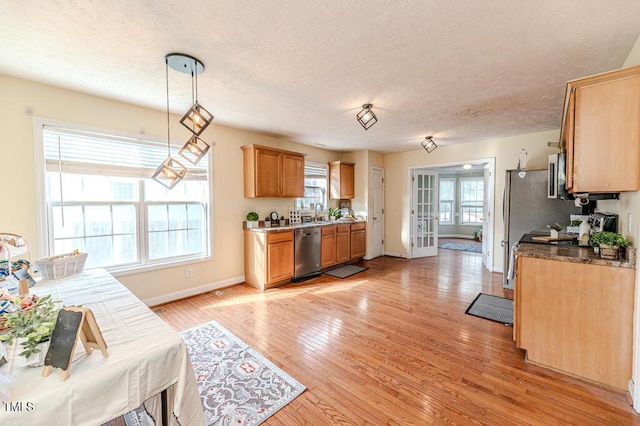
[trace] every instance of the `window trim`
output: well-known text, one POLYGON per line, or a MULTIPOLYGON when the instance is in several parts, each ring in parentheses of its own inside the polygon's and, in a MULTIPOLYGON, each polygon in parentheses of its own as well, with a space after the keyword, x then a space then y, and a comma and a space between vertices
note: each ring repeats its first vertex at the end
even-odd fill
POLYGON ((440 218, 439 223, 440 225, 449 226, 456 224, 455 218, 456 208, 455 210, 456 194, 457 190, 456 185, 456 177, 440 177, 438 184, 438 190, 439 216, 440 218), (441 184, 442 181, 448 181, 452 182, 453 186, 453 196, 451 200, 445 200, 443 201, 441 197, 440 198, 442 185, 441 184), (451 208, 451 221, 442 221, 442 210, 440 207, 443 202, 450 204, 451 208))
MULTIPOLYGON (((78 131, 102 134, 116 138, 122 138, 163 143, 167 141, 156 137, 145 135, 143 139, 138 135, 116 130, 99 128, 37 116, 33 120, 33 132, 36 209, 37 252, 38 258, 49 256, 49 237, 51 229, 47 219, 48 213, 45 184, 46 180, 46 165, 44 151, 44 141, 43 132, 46 126, 66 128, 78 131)), ((213 241, 214 229, 214 217, 213 162, 214 150, 210 149, 207 157, 209 174, 208 179, 209 198, 208 211, 205 215, 208 228, 207 237, 205 241, 206 247, 209 254, 205 256, 191 256, 173 261, 157 262, 152 262, 142 265, 138 264, 134 266, 104 268, 115 276, 123 276, 187 265, 215 259, 215 254, 213 241)), ((139 249, 140 255, 147 255, 141 251, 147 250, 147 227, 145 222, 139 232, 144 236, 141 240, 139 249)), ((139 212, 139 216, 147 213, 139 212)))
MULTIPOLYGON (((480 205, 475 205, 465 204, 462 199, 463 192, 462 188, 463 182, 468 181, 479 181, 484 185, 484 177, 460 177, 459 180, 459 225, 468 226, 475 226, 482 225, 484 221, 476 222, 465 222, 464 219, 463 209, 466 207, 478 207, 482 208, 483 213, 485 208, 484 203, 484 194, 480 205)), ((483 189, 484 192, 484 186, 483 189)))
MULTIPOLYGON (((328 209, 329 197, 329 190, 330 192, 329 183, 329 167, 327 163, 321 163, 317 162, 305 161, 305 168, 307 165, 314 167, 323 168, 325 171, 325 176, 327 184, 327 189, 325 192, 323 204, 323 211, 328 209)), ((306 198, 304 197, 295 197, 294 202, 293 210, 300 210, 301 213, 315 213, 306 206, 299 208, 299 200, 306 198)), ((305 173, 303 176, 303 182, 306 176, 305 173)))

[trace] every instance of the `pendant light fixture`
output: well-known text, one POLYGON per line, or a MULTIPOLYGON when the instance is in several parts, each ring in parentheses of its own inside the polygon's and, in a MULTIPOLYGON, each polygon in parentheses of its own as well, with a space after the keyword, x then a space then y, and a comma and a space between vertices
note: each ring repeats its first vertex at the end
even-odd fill
POLYGON ((430 153, 437 148, 437 146, 433 140, 433 136, 427 136, 429 137, 425 137, 425 140, 421 142, 421 146, 429 153, 430 153))
POLYGON ((169 96, 168 68, 169 58, 169 54, 165 58, 166 93, 167 105, 166 111, 167 113, 167 157, 158 168, 157 168, 151 178, 169 189, 171 189, 181 180, 185 177, 187 170, 180 162, 171 157, 170 146, 170 119, 169 96))
POLYGON ((198 74, 204 72, 204 64, 198 59, 189 55, 178 53, 170 53, 165 58, 168 66, 177 71, 191 75, 191 82, 192 106, 179 121, 194 134, 180 150, 179 154, 188 161, 195 165, 205 156, 211 146, 199 137, 214 119, 213 115, 208 112, 198 101, 198 74))
POLYGON ((364 108, 357 114, 357 118, 358 122, 362 125, 365 130, 368 130, 371 126, 377 122, 377 118, 371 109, 374 106, 371 104, 365 104, 361 107, 364 108))

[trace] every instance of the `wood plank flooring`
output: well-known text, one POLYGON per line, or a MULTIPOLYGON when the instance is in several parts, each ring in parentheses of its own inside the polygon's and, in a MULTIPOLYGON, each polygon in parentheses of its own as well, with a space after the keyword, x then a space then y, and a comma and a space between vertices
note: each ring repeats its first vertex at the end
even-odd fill
POLYGON ((514 346, 511 327, 464 314, 466 308, 480 292, 503 296, 510 296, 502 287, 502 275, 483 270, 480 254, 442 249, 437 257, 412 260, 387 257, 361 262, 368 270, 343 280, 326 276, 261 292, 245 285, 239 285, 156 307, 157 314, 179 331, 214 319, 306 386, 304 393, 266 421, 267 425, 419 425, 424 424, 497 425, 611 425, 640 424, 640 418, 628 404, 624 394, 611 391, 562 374, 526 363, 523 352, 514 346))

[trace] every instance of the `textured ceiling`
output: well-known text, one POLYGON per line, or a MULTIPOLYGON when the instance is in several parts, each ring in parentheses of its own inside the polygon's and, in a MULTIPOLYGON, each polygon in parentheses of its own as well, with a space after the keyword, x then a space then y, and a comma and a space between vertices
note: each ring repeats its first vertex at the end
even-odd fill
MULTIPOLYGON (((198 57, 207 69, 199 77, 199 100, 216 118, 215 122, 337 150, 371 149, 384 152, 415 150, 426 135, 433 135, 439 146, 555 129, 560 126, 565 81, 621 67, 639 34, 640 0, 541 0, 525 2, 511 0, 367 1, 253 0, 236 1, 112 0, 71 0, 27 1, 2 1, 0 20, 0 72, 162 110, 166 105, 164 54, 180 51, 198 57), (366 132, 354 119, 363 103, 372 103, 379 121, 366 132)), ((189 107, 189 77, 170 71, 171 104, 179 114, 189 107)))

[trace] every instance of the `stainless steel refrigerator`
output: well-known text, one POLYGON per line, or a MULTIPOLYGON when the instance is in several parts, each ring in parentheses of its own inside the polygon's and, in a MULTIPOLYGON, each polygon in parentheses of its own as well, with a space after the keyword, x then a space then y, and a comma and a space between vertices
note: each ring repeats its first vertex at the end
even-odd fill
POLYGON ((511 252, 513 245, 518 243, 522 236, 533 231, 547 231, 546 225, 558 223, 566 227, 570 222, 570 214, 581 214, 582 208, 576 207, 573 200, 567 201, 559 199, 551 199, 547 197, 548 179, 548 174, 546 170, 526 170, 523 176, 519 176, 519 170, 506 170, 503 210, 504 228, 504 237, 502 244, 504 251, 504 276, 503 287, 508 288, 513 288, 513 283, 509 273, 509 266, 512 259, 511 252))

